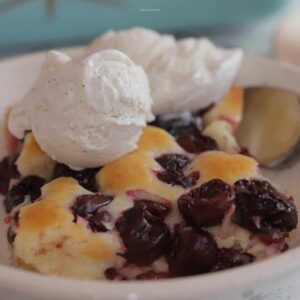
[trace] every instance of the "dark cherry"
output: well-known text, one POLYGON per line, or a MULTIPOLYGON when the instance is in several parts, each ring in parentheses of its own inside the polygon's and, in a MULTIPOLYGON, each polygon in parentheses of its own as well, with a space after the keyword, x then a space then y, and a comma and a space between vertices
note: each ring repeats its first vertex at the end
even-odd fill
POLYGON ((209 272, 218 261, 218 248, 215 241, 211 235, 207 232, 195 227, 181 225, 176 230, 172 248, 170 256, 168 260, 170 273, 174 276, 183 276, 199 274, 209 272))
POLYGON ((129 263, 132 263, 138 266, 144 266, 150 264, 163 255, 167 253, 170 243, 170 232, 168 227, 159 217, 155 217, 149 210, 139 205, 135 205, 135 206, 125 211, 118 219, 116 223, 116 227, 126 247, 126 251, 123 255, 129 263))
POLYGON ((33 202, 41 196, 41 187, 47 182, 42 178, 34 175, 30 175, 25 177, 19 182, 10 189, 7 196, 4 201, 5 207, 7 212, 10 213, 11 211, 14 207, 19 205, 24 202, 25 198, 26 195, 30 196, 30 201, 33 202))
POLYGON ((89 226, 93 232, 105 232, 109 230, 108 226, 109 227, 112 227, 111 222, 112 222, 112 218, 110 214, 106 211, 99 211, 101 212, 97 212, 92 216, 88 219, 89 223, 89 226))
POLYGON ((165 279, 170 277, 168 273, 164 272, 161 272, 149 271, 138 275, 136 278, 138 280, 154 280, 165 279))
POLYGON ((161 172, 157 173, 157 177, 162 181, 169 184, 174 185, 180 185, 186 188, 192 187, 196 183, 199 178, 199 173, 193 173, 188 176, 184 175, 183 170, 189 163, 190 159, 186 155, 178 154, 165 154, 155 159, 165 170, 161 172))
POLYGON ((14 245, 13 244, 15 240, 16 234, 12 228, 11 226, 10 226, 7 231, 7 240, 10 245, 14 245))
POLYGON ((182 195, 178 200, 178 206, 181 213, 185 220, 190 224, 202 227, 203 226, 212 226, 220 224, 222 221, 226 212, 233 203, 234 199, 234 195, 233 188, 221 180, 219 179, 214 179, 210 181, 203 184, 199 187, 192 190, 186 194, 182 195))
POLYGON ((266 181, 252 180, 239 180, 234 185, 236 197, 235 202, 236 210, 232 218, 233 222, 253 232, 274 235, 278 240, 278 234, 285 235, 290 231, 297 227, 298 220, 297 211, 292 197, 288 198, 288 197, 280 193, 266 181))
POLYGON ((177 138, 177 143, 184 149, 188 152, 193 153, 201 153, 207 151, 214 150, 218 150, 218 147, 216 141, 211 138, 207 136, 201 134, 201 132, 194 130, 188 130, 184 132, 177 138))
POLYGON ((108 230, 108 225, 110 225, 112 219, 110 214, 106 211, 102 209, 112 202, 113 198, 112 196, 103 195, 98 193, 96 194, 90 194, 82 195, 76 198, 75 202, 71 208, 75 217, 75 222, 78 215, 79 216, 87 220, 89 224, 90 229, 95 232, 104 232, 108 230))
POLYGON ((17 155, 13 155, 5 157, 1 160, 0 165, 0 192, 1 194, 5 194, 8 192, 10 179, 19 177, 19 174, 16 167, 15 162, 17 158, 17 155))
POLYGON ((171 205, 169 204, 156 202, 151 200, 143 199, 139 200, 135 200, 135 206, 139 206, 151 213, 154 216, 159 218, 163 220, 164 219, 168 216, 171 211, 171 205))
POLYGON ((98 193, 96 194, 88 194, 82 195, 77 197, 74 204, 73 203, 72 209, 75 213, 81 217, 86 218, 91 216, 96 212, 103 207, 107 205, 113 200, 113 196, 103 195, 98 193))
POLYGON ((174 172, 166 171, 162 171, 164 172, 157 173, 157 175, 158 179, 166 183, 173 185, 179 185, 185 188, 189 188, 195 185, 197 181, 199 178, 199 173, 197 172, 193 173, 188 176, 186 176, 183 174, 178 173, 174 172))
POLYGON ((251 263, 255 261, 255 257, 252 255, 248 253, 243 252, 241 249, 233 248, 228 248, 230 249, 221 248, 219 254, 218 261, 217 265, 214 266, 213 271, 215 271, 227 269, 244 265, 251 263))
POLYGON ((106 269, 104 273, 106 278, 107 279, 113 281, 120 281, 127 280, 127 278, 121 274, 120 274, 116 268, 110 268, 106 269))
POLYGON ((53 174, 53 179, 60 177, 71 177, 77 180, 80 185, 88 190, 93 192, 97 192, 97 188, 95 175, 99 170, 99 168, 94 168, 86 169, 78 171, 71 169, 67 166, 63 164, 57 164, 55 167, 53 174))
POLYGON ((171 154, 164 154, 155 159, 157 160, 156 161, 165 169, 170 172, 181 173, 185 167, 189 164, 190 160, 186 155, 178 154, 173 154, 175 153, 171 154))
POLYGON ((185 130, 192 129, 200 131, 202 130, 202 123, 201 118, 190 113, 186 112, 181 114, 175 115, 161 115, 156 117, 155 121, 149 124, 155 126, 162 128, 167 131, 176 138, 182 134, 185 130))

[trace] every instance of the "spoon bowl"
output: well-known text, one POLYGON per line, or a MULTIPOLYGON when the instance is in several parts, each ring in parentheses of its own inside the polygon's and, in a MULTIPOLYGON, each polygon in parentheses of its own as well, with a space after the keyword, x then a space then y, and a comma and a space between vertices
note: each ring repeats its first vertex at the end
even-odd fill
POLYGON ((239 144, 247 149, 258 161, 263 167, 281 169, 287 167, 296 160, 300 154, 297 147, 300 137, 300 104, 299 100, 300 90, 300 69, 288 64, 280 63, 261 58, 246 56, 239 74, 237 78, 237 84, 242 85, 245 89, 245 102, 243 119, 236 135, 239 144))

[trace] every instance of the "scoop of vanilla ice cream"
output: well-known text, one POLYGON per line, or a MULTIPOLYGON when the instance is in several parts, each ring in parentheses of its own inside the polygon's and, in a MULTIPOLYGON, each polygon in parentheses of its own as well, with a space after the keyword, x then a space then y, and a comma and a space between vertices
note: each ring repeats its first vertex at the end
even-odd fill
POLYGON ((123 52, 127 55, 136 63, 146 68, 162 53, 167 51, 167 49, 174 45, 176 42, 172 35, 162 35, 152 30, 137 27, 127 30, 122 30, 117 32, 113 31, 108 31, 103 35, 93 41, 89 47, 87 48, 86 53, 88 55, 95 52, 106 49, 116 49, 123 52))
POLYGON ((153 119, 151 111, 152 100, 150 95, 147 77, 142 67, 136 65, 124 54, 116 50, 105 50, 85 57, 72 60, 65 54, 54 51, 49 52, 38 79, 22 101, 13 108, 9 117, 9 131, 18 138, 22 138, 27 130, 32 130, 39 146, 51 157, 58 162, 66 164, 75 169, 97 167, 110 162, 135 149, 143 128, 147 122, 153 119))
POLYGON ((113 48, 122 51, 130 57, 134 62, 143 66, 148 76, 151 89, 151 94, 154 102, 152 110, 155 114, 174 113, 189 111, 196 111, 206 107, 213 102, 219 101, 226 93, 232 84, 239 69, 243 55, 241 50, 237 49, 226 50, 218 48, 205 38, 198 39, 194 38, 183 39, 176 42, 173 36, 169 35, 163 35, 151 30, 140 28, 134 28, 117 32, 109 31, 95 40, 86 50, 86 54, 109 48, 113 48))
POLYGON ((152 96, 154 102, 153 109, 154 113, 160 113, 190 111, 196 111, 206 107, 210 104, 221 100, 232 84, 239 69, 243 55, 241 50, 236 49, 228 50, 215 47, 209 40, 205 39, 186 38, 178 41, 174 46, 169 49, 157 58, 156 62, 146 69, 150 84, 152 96))

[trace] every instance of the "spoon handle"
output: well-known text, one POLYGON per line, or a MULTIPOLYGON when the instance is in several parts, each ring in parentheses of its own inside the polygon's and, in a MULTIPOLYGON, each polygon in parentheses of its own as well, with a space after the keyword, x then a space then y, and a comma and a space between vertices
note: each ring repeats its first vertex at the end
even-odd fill
POLYGON ((257 57, 249 55, 245 55, 235 83, 243 87, 274 87, 284 89, 297 94, 300 95, 300 68, 288 63, 273 60, 265 58, 257 57))

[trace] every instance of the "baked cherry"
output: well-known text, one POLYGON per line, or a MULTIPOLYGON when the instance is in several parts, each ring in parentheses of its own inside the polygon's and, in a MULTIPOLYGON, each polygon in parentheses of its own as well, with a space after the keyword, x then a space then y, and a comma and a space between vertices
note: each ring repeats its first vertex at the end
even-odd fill
POLYGON ((138 206, 139 206, 146 210, 156 217, 157 217, 163 220, 164 219, 168 216, 171 211, 171 206, 170 204, 157 202, 150 200, 144 199, 140 199, 142 200, 135 200, 135 205, 138 206))
POLYGON ((17 158, 17 155, 13 155, 5 157, 1 160, 0 165, 0 192, 1 194, 5 194, 8 192, 10 179, 19 177, 19 174, 16 167, 15 162, 17 158))
POLYGON ((43 178, 33 175, 29 175, 31 176, 27 176, 22 179, 15 185, 10 189, 4 201, 5 207, 7 212, 10 213, 13 208, 21 204, 25 201, 25 196, 29 196, 31 202, 33 202, 41 196, 41 188, 46 182, 43 178))
POLYGON ((155 216, 146 208, 136 204, 135 206, 125 211, 118 219, 116 223, 116 227, 120 234, 126 248, 126 252, 121 255, 126 258, 129 263, 132 263, 138 266, 144 266, 150 264, 163 255, 167 253, 170 243, 170 232, 168 227, 160 218, 155 216))
POLYGON ((182 133, 177 139, 177 143, 184 149, 188 152, 192 153, 196 153, 198 154, 207 151, 214 150, 218 150, 218 146, 216 142, 211 138, 207 136, 203 135, 199 131, 195 130, 187 130, 182 133))
POLYGON ((53 179, 60 177, 71 177, 77 180, 80 185, 90 191, 95 192, 97 191, 96 179, 95 176, 96 174, 99 170, 99 168, 91 168, 78 171, 74 170, 63 164, 57 164, 55 167, 53 174, 53 179))
POLYGON ((221 180, 219 179, 214 179, 203 184, 199 187, 192 190, 186 194, 182 195, 178 200, 178 206, 181 213, 185 220, 189 223, 200 227, 205 226, 212 226, 220 224, 222 221, 226 212, 233 203, 234 199, 234 195, 233 188, 221 180))
POLYGON ((190 163, 190 159, 185 155, 173 153, 169 154, 164 154, 155 159, 157 160, 156 161, 166 170, 170 172, 181 173, 186 166, 190 163))
POLYGON ((235 202, 236 209, 232 219, 235 223, 255 233, 263 233, 272 235, 276 235, 280 234, 285 235, 296 227, 298 222, 297 211, 292 197, 288 198, 288 197, 280 193, 266 181, 254 180, 239 180, 234 185, 236 197, 235 202))
POLYGON ((202 121, 200 117, 194 115, 189 112, 183 112, 185 113, 174 115, 161 115, 156 117, 155 121, 149 124, 155 126, 162 128, 167 131, 176 138, 182 134, 185 131, 189 129, 193 129, 199 131, 203 130, 202 129, 202 121))
POLYGON ((161 171, 156 174, 159 179, 164 182, 173 185, 179 185, 185 188, 189 188, 196 184, 196 183, 199 178, 199 173, 195 172, 187 176, 183 172, 185 167, 189 164, 190 160, 186 155, 178 154, 170 153, 172 154, 165 154, 155 159, 165 170, 161 171))
POLYGON ((212 270, 217 271, 227 269, 244 265, 251 263, 255 261, 255 257, 252 255, 248 253, 244 252, 240 249, 236 248, 227 248, 229 249, 222 248, 219 253, 217 266, 216 264, 212 270))
POLYGON ((113 200, 113 196, 104 195, 97 193, 95 194, 85 194, 77 197, 73 206, 72 205, 72 210, 78 215, 84 218, 90 217, 91 216, 100 209, 105 206, 109 204, 113 200))
POLYGON ((181 276, 194 275, 209 272, 218 261, 218 253, 219 251, 215 241, 211 235, 207 232, 195 227, 180 225, 177 229, 175 235, 170 256, 168 260, 170 273, 174 276, 181 276))
POLYGON ((199 178, 199 174, 198 172, 190 174, 189 176, 184 176, 186 175, 182 174, 174 172, 167 171, 163 171, 159 173, 157 173, 157 175, 158 179, 166 183, 173 185, 179 185, 185 188, 189 188, 195 185, 197 181, 199 178))
POLYGON ((104 232, 112 228, 112 224, 111 223, 112 219, 111 215, 103 208, 110 204, 114 197, 110 196, 104 195, 98 193, 96 194, 90 194, 82 195, 76 198, 75 202, 71 208, 76 220, 77 216, 79 216, 87 220, 89 224, 90 229, 95 232, 104 232))
POLYGON ((94 232, 105 232, 112 228, 112 216, 106 211, 99 211, 92 215, 88 220, 90 229, 94 232))

